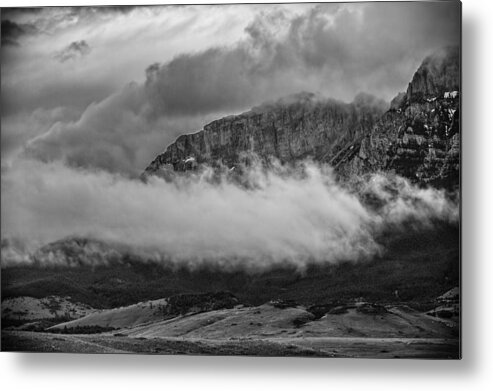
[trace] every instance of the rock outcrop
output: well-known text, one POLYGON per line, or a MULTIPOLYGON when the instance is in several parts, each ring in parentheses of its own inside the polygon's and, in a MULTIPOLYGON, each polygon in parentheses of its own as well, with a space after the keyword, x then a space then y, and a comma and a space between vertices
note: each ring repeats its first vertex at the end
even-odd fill
POLYGON ((284 163, 309 157, 317 161, 330 163, 341 176, 346 178, 378 171, 391 171, 420 183, 449 188, 457 188, 459 184, 460 154, 460 98, 459 94, 460 78, 460 53, 457 47, 447 47, 426 58, 416 72, 406 91, 397 95, 392 101, 389 109, 383 102, 367 94, 360 94, 349 104, 330 99, 320 99, 312 94, 304 93, 260 106, 240 115, 226 117, 206 125, 202 131, 192 134, 182 135, 151 163, 146 169, 144 175, 164 175, 169 172, 193 170, 202 164, 221 165, 231 168, 238 164, 244 154, 252 152, 262 158, 275 157, 284 163))

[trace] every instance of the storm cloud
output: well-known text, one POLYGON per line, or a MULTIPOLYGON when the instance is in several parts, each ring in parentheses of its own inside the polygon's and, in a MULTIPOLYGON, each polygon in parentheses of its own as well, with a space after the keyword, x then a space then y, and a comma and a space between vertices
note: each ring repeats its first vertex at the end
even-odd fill
POLYGON ((406 87, 414 71, 428 52, 448 44, 458 44, 460 36, 459 25, 460 9, 456 4, 436 2, 432 3, 383 3, 352 5, 319 5, 302 14, 293 17, 282 10, 258 15, 245 29, 246 38, 237 44, 229 47, 215 47, 199 53, 183 54, 162 65, 155 64, 148 68, 146 86, 158 111, 168 113, 200 113, 226 109, 239 110, 267 100, 304 90, 318 92, 322 94, 349 101, 360 91, 369 92, 389 100, 406 87))

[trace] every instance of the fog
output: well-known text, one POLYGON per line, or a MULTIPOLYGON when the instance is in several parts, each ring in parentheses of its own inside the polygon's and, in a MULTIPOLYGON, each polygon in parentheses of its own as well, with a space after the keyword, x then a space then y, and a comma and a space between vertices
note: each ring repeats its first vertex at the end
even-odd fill
MULTIPOLYGON (((309 263, 334 263, 345 260, 362 261, 384 251, 375 240, 379 232, 390 227, 396 228, 411 219, 418 230, 437 221, 453 222, 458 220, 458 206, 438 190, 417 188, 402 178, 375 174, 353 189, 344 187, 337 183, 330 167, 306 161, 294 167, 284 167, 274 161, 268 168, 257 164, 244 168, 239 178, 226 171, 219 176, 207 168, 169 182, 156 177, 149 177, 146 182, 131 179, 101 171, 78 170, 59 163, 43 163, 25 159, 2 173, 2 266, 32 262, 31 253, 40 246, 67 237, 83 237, 123 244, 128 248, 152 254, 155 259, 192 265, 206 262, 220 262, 228 266, 263 268, 282 263, 302 268, 309 263), (378 206, 362 201, 361 194, 378 200, 378 206), (15 239, 16 246, 8 246, 8 238, 15 239)), ((58 256, 44 259, 48 263, 64 263, 58 256)), ((90 261, 104 258, 92 256, 90 261)))

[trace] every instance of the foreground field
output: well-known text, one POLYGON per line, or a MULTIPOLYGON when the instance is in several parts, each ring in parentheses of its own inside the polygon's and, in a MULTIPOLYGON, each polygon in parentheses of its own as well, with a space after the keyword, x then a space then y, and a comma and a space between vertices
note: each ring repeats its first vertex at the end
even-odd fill
MULTIPOLYGON (((129 353, 282 356, 362 357, 383 358, 435 358, 448 359, 460 357, 459 334, 458 322, 456 316, 444 319, 415 310, 405 305, 382 306, 377 304, 359 303, 324 309, 325 315, 317 316, 317 311, 300 306, 292 307, 280 302, 273 302, 254 307, 239 305, 233 307, 226 301, 222 302, 229 307, 197 312, 197 303, 192 302, 194 310, 166 318, 165 314, 174 299, 161 300, 159 305, 154 301, 115 309, 92 312, 84 317, 55 325, 35 332, 20 328, 2 331, 2 351, 15 351, 89 353, 129 353)), ((206 295, 192 298, 197 300, 211 297, 206 295)))
POLYGON ((291 338, 239 339, 235 340, 223 339, 145 338, 135 338, 105 334, 95 335, 59 335, 21 331, 7 331, 2 333, 2 350, 9 351, 84 353, 106 353, 179 354, 202 355, 240 355, 263 356, 280 356, 388 358, 427 358, 448 359, 459 358, 459 339, 413 338, 346 338, 328 337, 306 338, 291 338))

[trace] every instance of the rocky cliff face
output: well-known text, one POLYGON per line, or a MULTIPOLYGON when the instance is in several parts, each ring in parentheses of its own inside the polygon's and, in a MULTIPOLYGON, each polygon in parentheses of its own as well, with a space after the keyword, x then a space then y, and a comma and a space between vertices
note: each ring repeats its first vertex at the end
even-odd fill
POLYGON ((202 163, 213 165, 218 164, 234 167, 241 159, 243 154, 252 152, 262 157, 274 156, 282 162, 289 162, 309 156, 317 160, 326 161, 348 143, 363 136, 365 132, 372 128, 378 119, 388 107, 384 102, 366 94, 359 94, 352 103, 348 104, 334 100, 320 99, 313 94, 303 93, 272 103, 268 103, 240 115, 226 117, 206 125, 202 131, 192 134, 182 135, 149 165, 145 170, 146 174, 164 174, 167 170, 182 171, 193 169, 202 163))
POLYGON ((263 158, 273 156, 285 163, 308 157, 331 164, 341 176, 346 177, 379 171, 391 171, 420 183, 453 188, 459 185, 460 143, 459 125, 460 121, 460 54, 458 48, 443 48, 425 59, 416 72, 405 93, 399 94, 392 100, 389 111, 383 102, 369 95, 359 94, 351 104, 328 99, 319 99, 312 94, 304 93, 257 107, 241 115, 226 117, 206 125, 201 132, 181 136, 146 168, 145 175, 164 175, 170 171, 183 171, 195 169, 203 163, 211 165, 221 164, 231 168, 237 164, 245 153, 252 152, 263 158))

